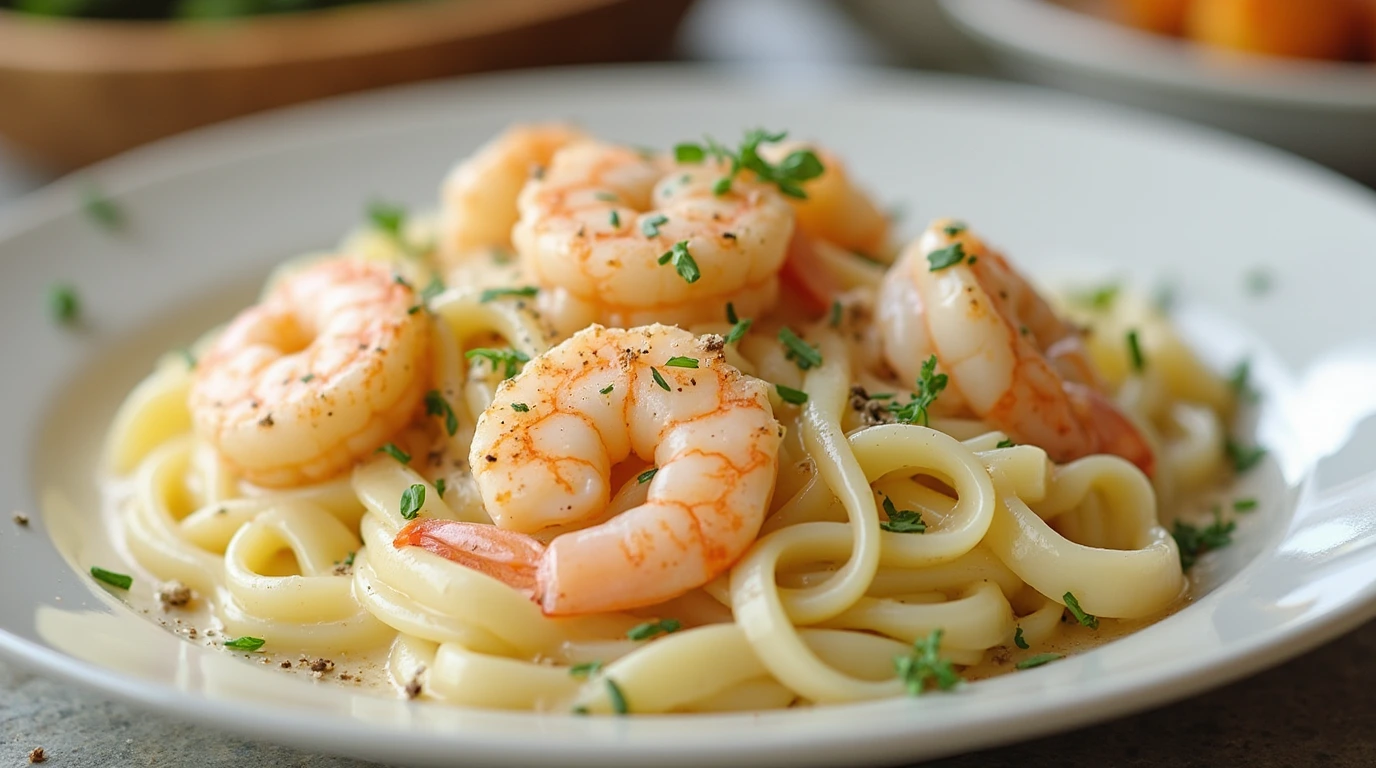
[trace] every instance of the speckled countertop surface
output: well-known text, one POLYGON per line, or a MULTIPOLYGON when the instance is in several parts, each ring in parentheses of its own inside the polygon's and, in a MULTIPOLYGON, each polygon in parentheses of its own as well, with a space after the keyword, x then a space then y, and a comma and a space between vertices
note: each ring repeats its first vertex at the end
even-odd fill
MULTIPOLYGON (((1210 693, 1127 718, 1038 740, 927 764, 943 768, 1106 768, 1168 765, 1177 768, 1236 766, 1275 768, 1294 766, 1376 767, 1376 622, 1370 622, 1352 633, 1277 668, 1210 693)), ((30 751, 43 746, 52 768, 114 768, 154 766, 325 768, 368 768, 377 764, 289 749, 176 722, 121 703, 103 701, 85 690, 41 678, 0 662, 0 768, 27 765, 30 751)), ((680 40, 686 58, 748 60, 756 65, 823 66, 829 63, 892 63, 890 59, 830 5, 817 0, 700 0, 680 40), (813 43, 805 53, 783 43, 790 35, 772 35, 768 41, 746 33, 765 21, 777 25, 787 23, 813 43)), ((21 166, 0 147, 0 202, 37 185, 44 177, 21 166)), ((1035 716, 1035 702, 1029 702, 1029 716, 1035 716)))

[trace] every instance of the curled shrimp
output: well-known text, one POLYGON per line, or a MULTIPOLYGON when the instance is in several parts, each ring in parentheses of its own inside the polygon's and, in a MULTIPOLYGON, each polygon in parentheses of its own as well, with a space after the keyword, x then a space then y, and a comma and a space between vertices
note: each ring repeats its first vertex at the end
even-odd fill
MULTIPOLYGON (((774 488, 782 430, 772 413, 764 382, 744 375, 725 362, 721 336, 698 337, 677 328, 655 325, 627 330, 591 326, 531 362, 498 390, 495 400, 480 418, 469 456, 483 501, 496 526, 431 519, 416 520, 397 534, 395 546, 420 546, 495 577, 532 596, 549 615, 581 614, 654 605, 701 586, 727 570, 746 550, 759 532, 774 488), (614 466, 632 456, 655 465, 643 502, 616 515, 609 505, 614 466), (530 535, 556 528, 560 531, 547 546, 530 535)), ((625 488, 641 488, 633 475, 625 488)))
POLYGON ((760 154, 772 162, 780 162, 791 153, 801 150, 811 150, 820 160, 824 169, 821 175, 808 181, 805 187, 806 198, 789 198, 797 218, 798 229, 813 238, 872 257, 883 254, 889 243, 889 218, 864 191, 854 184, 847 172, 845 164, 837 155, 824 148, 804 142, 789 141, 760 147, 760 154))
POLYGON ((442 259, 451 265, 469 253, 484 249, 510 247, 512 228, 518 219, 517 200, 526 182, 548 164, 556 151, 570 144, 590 139, 584 132, 564 124, 548 123, 511 126, 454 167, 444 180, 441 190, 441 200, 439 252, 442 259))
POLYGON ((520 197, 521 216, 512 238, 532 281, 551 290, 542 292, 542 300, 559 302, 569 314, 564 326, 581 327, 594 322, 623 327, 652 322, 685 324, 720 318, 724 304, 732 301, 742 314, 760 314, 772 308, 778 296, 778 276, 793 230, 793 213, 777 190, 756 181, 737 179, 723 195, 713 189, 726 170, 717 160, 682 165, 646 156, 631 148, 585 142, 558 151, 542 178, 530 181, 520 197))
POLYGON ((263 486, 282 487, 321 481, 338 474, 372 452, 408 422, 421 399, 426 384, 431 330, 424 314, 409 311, 420 299, 383 264, 331 258, 280 279, 263 300, 234 319, 197 363, 189 400, 195 431, 248 480, 263 486))
POLYGON ((938 403, 943 411, 967 413, 1008 434, 1013 441, 1041 446, 1055 462, 1065 462, 1096 453, 1113 453, 1128 459, 1150 475, 1154 469, 1153 450, 1136 426, 1104 395, 1078 329, 1059 318, 1037 291, 1002 257, 956 221, 938 220, 906 250, 885 276, 878 299, 877 320, 884 360, 905 380, 916 380, 923 361, 933 354, 950 380, 938 403))

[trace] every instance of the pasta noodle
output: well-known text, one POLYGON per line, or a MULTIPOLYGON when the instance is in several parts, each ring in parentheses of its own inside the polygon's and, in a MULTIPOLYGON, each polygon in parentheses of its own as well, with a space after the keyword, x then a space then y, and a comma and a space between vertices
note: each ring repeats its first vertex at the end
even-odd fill
MULTIPOLYGON (((1223 442, 1233 404, 1227 387, 1195 359, 1166 318, 1130 295, 1100 307, 1061 306, 1092 329, 1086 347, 1123 417, 1155 457, 1153 476, 1102 446, 1053 462, 1056 450, 1012 437, 958 382, 944 395, 929 374, 917 383, 898 378, 883 327, 895 275, 934 247, 885 266, 825 243, 827 232, 813 231, 812 266, 829 276, 835 307, 808 318, 809 287, 787 277, 795 255, 783 267, 779 310, 755 317, 747 335, 721 343, 741 322, 718 305, 685 325, 746 378, 782 426, 772 492, 759 532, 732 563, 665 601, 566 615, 544 608, 519 581, 408 542, 417 521, 457 521, 479 531, 507 526, 469 454, 499 416, 543 407, 515 401, 506 374, 556 359, 576 330, 598 320, 595 298, 560 292, 557 279, 527 290, 501 251, 422 253, 432 229, 419 223, 390 237, 375 232, 349 238, 342 258, 392 269, 408 297, 436 276, 448 286, 405 312, 429 347, 407 372, 422 379, 384 451, 369 443, 345 471, 322 481, 259 484, 202 428, 193 391, 221 360, 223 334, 197 344, 195 367, 170 354, 127 398, 108 436, 108 492, 131 556, 160 581, 181 581, 209 602, 225 635, 263 638, 266 652, 387 655, 386 672, 398 689, 464 707, 590 713, 726 712, 869 700, 923 690, 904 663, 931 642, 943 662, 970 669, 1010 670, 1019 657, 1094 642, 1086 621, 1161 617, 1179 603, 1186 585, 1176 544, 1158 521, 1158 510, 1205 492, 1226 474, 1223 442), (1150 365, 1135 367, 1120 341, 1129 329, 1141 335, 1150 365), (811 353, 778 341, 784 329, 795 330, 811 353)), ((662 463, 653 481, 638 450, 608 470, 608 499, 592 515, 524 532, 535 551, 568 533, 650 508, 684 470, 662 463)), ((664 398, 676 396, 663 376, 690 376, 693 388, 715 371, 704 357, 685 369, 653 368, 664 398)), ((264 300, 314 272, 308 262, 278 272, 264 300)), ((744 232, 780 210, 717 211, 744 232)), ((598 390, 610 397, 641 398, 634 377, 598 390)), ((983 247, 950 223, 935 226, 967 250, 983 247)), ((541 193, 527 185, 520 201, 523 228, 541 193)), ((651 274, 678 281, 669 252, 651 274)), ((303 388, 326 374, 293 372, 303 388)), ((695 268, 707 271, 712 256, 697 249, 695 268)), ((583 228, 596 226, 589 215, 569 214, 583 228)), ((698 485, 736 482, 703 475, 698 485)), ((517 419, 500 436, 528 429, 517 419)), ((275 396, 265 383, 254 398, 275 396)))

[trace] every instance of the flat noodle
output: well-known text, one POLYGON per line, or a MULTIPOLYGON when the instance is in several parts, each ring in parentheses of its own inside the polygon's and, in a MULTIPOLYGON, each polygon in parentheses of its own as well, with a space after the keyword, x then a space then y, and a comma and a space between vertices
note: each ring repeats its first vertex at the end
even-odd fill
MULTIPOLYGON (((380 453, 357 463, 348 476, 305 487, 271 490, 247 485, 191 429, 188 367, 170 358, 130 394, 113 425, 107 448, 111 473, 132 478, 115 496, 124 537, 138 564, 161 580, 179 580, 208 598, 228 634, 261 637, 290 652, 358 653, 390 647, 388 668, 397 688, 452 704, 485 708, 591 713, 727 712, 886 698, 906 692, 893 662, 940 629, 940 655, 960 666, 1010 670, 1018 657, 1083 641, 1089 631, 1063 619, 1067 592, 1102 621, 1160 616, 1176 604, 1185 588, 1176 545, 1157 521, 1158 496, 1175 503, 1217 481, 1224 468, 1223 434, 1231 402, 1215 379, 1200 383, 1201 369, 1167 321, 1132 302, 1082 318, 1100 329, 1140 328, 1156 341, 1150 367, 1134 376, 1108 345, 1091 349, 1118 392, 1119 404, 1158 451, 1156 485, 1125 459, 1099 454, 1057 466, 1035 445, 1013 445, 978 421, 936 415, 932 424, 866 423, 852 406, 852 387, 885 381, 873 345, 861 342, 868 319, 822 320, 802 330, 825 363, 804 372, 773 336, 778 327, 758 318, 756 330, 726 352, 745 373, 806 392, 802 407, 773 402, 785 432, 772 508, 759 536, 728 573, 663 605, 557 619, 503 582, 416 547, 392 546, 406 519, 396 501, 416 485, 428 492, 410 517, 491 525, 467 459, 477 417, 494 402, 502 376, 496 365, 464 358, 472 348, 506 346, 533 359, 554 342, 535 302, 483 301, 476 289, 452 288, 429 302, 434 341, 429 386, 451 408, 453 424, 427 407, 397 439, 415 454, 406 465, 380 453), (924 533, 885 531, 885 504, 921 515, 924 533), (634 627, 658 618, 677 618, 684 629, 651 639, 631 639, 634 627)), ((843 275, 850 302, 871 306, 884 268, 828 247, 821 260, 843 275)), ((644 503, 647 490, 631 473, 618 480, 607 516, 644 503)), ((369 239, 369 258, 404 264, 406 259, 369 239)), ((693 325, 697 332, 726 333, 732 326, 719 320, 693 325)), ((904 397, 910 384, 889 382, 904 397)))

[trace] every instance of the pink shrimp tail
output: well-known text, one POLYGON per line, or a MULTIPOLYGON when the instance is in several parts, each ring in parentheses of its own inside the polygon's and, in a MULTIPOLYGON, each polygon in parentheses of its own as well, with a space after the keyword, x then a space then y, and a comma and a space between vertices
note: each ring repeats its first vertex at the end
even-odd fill
POLYGON ((546 546, 530 536, 488 525, 443 519, 426 518, 414 520, 398 532, 393 542, 395 548, 416 546, 458 564, 499 580, 538 603, 542 597, 537 575, 546 546))

